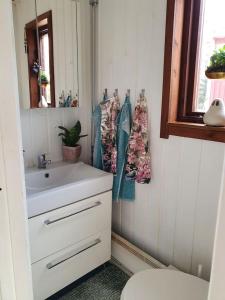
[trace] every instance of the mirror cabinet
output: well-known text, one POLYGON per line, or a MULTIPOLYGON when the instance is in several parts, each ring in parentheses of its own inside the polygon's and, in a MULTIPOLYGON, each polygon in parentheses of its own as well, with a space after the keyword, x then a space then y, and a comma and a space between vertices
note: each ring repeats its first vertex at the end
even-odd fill
POLYGON ((79 0, 62 0, 58 1, 54 0, 20 0, 14 4, 13 9, 16 49, 18 74, 19 80, 19 90, 21 102, 24 108, 36 108, 75 107, 79 107, 79 59, 80 35, 79 31, 80 15, 80 7, 79 0))

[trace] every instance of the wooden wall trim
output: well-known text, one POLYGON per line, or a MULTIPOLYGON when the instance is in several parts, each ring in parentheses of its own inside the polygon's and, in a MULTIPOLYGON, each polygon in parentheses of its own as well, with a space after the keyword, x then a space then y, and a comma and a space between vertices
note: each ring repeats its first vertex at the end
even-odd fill
POLYGON ((164 63, 163 89, 162 100, 161 125, 160 138, 168 138, 167 122, 170 121, 171 122, 176 121, 177 116, 177 112, 179 92, 180 68, 181 54, 182 42, 183 20, 184 12, 184 8, 185 0, 167 0, 167 10, 166 25, 165 40, 164 63))
POLYGON ((50 84, 51 102, 51 107, 56 107, 55 92, 55 85, 54 66, 54 54, 53 35, 53 28, 52 15, 52 11, 49 11, 45 14, 47 14, 48 24, 49 42, 49 55, 50 73, 50 84))
POLYGON ((167 125, 169 112, 170 98, 170 88, 171 76, 172 60, 172 56, 173 34, 174 19, 175 7, 175 1, 177 0, 168 0, 167 3, 167 12, 166 23, 165 42, 164 63, 164 67, 163 88, 162 101, 161 120, 161 124, 160 137, 163 138, 168 138, 168 134, 167 125))
POLYGON ((168 134, 171 135, 184 137, 191 138, 207 140, 221 142, 225 143, 225 127, 217 127, 209 126, 202 124, 191 123, 179 122, 175 122, 173 123, 168 123, 168 134))

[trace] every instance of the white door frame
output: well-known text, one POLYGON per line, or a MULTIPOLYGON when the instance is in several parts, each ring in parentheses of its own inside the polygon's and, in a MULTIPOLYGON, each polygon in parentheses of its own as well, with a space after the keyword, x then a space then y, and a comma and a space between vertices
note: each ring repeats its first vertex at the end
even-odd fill
POLYGON ((0 3, 0 38, 1 42, 0 51, 0 187, 2 190, 0 192, 0 300, 33 300, 31 273, 31 266, 29 253, 26 206, 23 162, 22 157, 22 145, 19 108, 18 83, 16 65, 16 58, 14 40, 13 20, 12 9, 12 0, 1 0, 0 3))

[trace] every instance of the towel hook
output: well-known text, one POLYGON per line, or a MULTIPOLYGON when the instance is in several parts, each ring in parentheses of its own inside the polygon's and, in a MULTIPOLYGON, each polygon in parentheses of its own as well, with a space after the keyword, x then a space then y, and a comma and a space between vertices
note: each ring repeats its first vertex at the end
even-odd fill
POLYGON ((104 90, 103 97, 104 95, 104 99, 107 99, 108 95, 108 92, 106 87, 104 90))
POLYGON ((140 95, 140 97, 145 97, 145 89, 142 89, 140 95))
POLYGON ((127 89, 127 91, 126 96, 130 97, 130 89, 127 89))
POLYGON ((118 89, 115 89, 114 94, 113 93, 114 97, 116 97, 118 96, 118 89))

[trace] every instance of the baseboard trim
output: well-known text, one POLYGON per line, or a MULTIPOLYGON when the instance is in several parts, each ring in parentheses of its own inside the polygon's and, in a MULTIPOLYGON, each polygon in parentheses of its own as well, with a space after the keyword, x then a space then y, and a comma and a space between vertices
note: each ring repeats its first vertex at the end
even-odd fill
POLYGON ((118 265, 119 268, 121 266, 128 271, 129 274, 133 274, 140 271, 148 269, 157 268, 166 268, 166 266, 161 263, 142 250, 135 246, 131 243, 117 234, 113 232, 112 235, 112 258, 118 265))
POLYGON ((111 257, 110 263, 114 264, 116 266, 130 277, 134 274, 135 273, 133 273, 122 264, 117 260, 113 257, 111 257))

